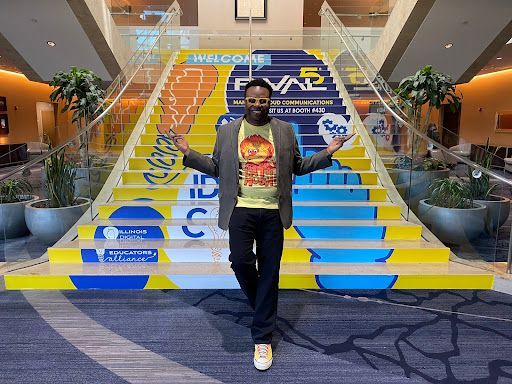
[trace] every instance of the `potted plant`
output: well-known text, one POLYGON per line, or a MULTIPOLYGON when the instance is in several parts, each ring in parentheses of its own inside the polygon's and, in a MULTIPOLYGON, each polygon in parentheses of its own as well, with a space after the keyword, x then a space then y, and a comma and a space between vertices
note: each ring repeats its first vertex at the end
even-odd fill
POLYGON ((49 245, 53 244, 58 240, 70 229, 89 207, 91 200, 83 197, 76 197, 75 191, 76 169, 73 163, 66 158, 65 153, 65 148, 55 153, 45 160, 44 165, 44 169, 46 182, 45 185, 47 192, 48 198, 34 201, 27 204, 25 211, 25 217, 27 225, 33 235, 49 245))
MULTIPOLYGON (((433 69, 431 65, 427 65, 413 75, 402 79, 395 91, 397 94, 397 103, 404 108, 411 121, 413 126, 422 133, 426 133, 430 118, 433 108, 439 109, 442 104, 447 104, 453 112, 460 108, 462 96, 459 97, 456 93, 456 88, 449 76, 438 72, 433 69), (429 104, 424 119, 422 113, 424 104, 429 104)), ((415 136, 412 144, 413 152, 419 156, 426 154, 426 143, 420 136, 415 136)))
POLYGON ((436 180, 430 185, 429 190, 430 197, 419 201, 418 214, 421 221, 443 242, 455 244, 464 244, 476 238, 485 231, 486 207, 473 201, 469 184, 457 179, 444 178, 436 180))
POLYGON ((38 197, 32 194, 32 185, 24 178, 17 178, 0 182, 0 237, 8 239, 27 235, 29 232, 25 220, 25 205, 29 202, 37 199, 38 197))
MULTIPOLYGON (((510 212, 510 199, 505 197, 492 194, 497 184, 491 185, 489 175, 476 170, 468 173, 469 180, 469 184, 471 191, 473 200, 487 207, 486 231, 491 234, 504 224, 508 217, 510 212)), ((486 169, 490 169, 492 164, 493 157, 496 156, 499 146, 492 152, 488 137, 485 147, 481 150, 476 152, 474 161, 486 169)))

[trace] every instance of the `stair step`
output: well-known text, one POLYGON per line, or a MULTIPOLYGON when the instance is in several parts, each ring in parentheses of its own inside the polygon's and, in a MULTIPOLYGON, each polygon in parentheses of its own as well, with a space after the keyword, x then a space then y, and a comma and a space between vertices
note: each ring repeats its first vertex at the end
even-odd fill
MULTIPOLYGON (((99 206, 99 219, 169 219, 176 218, 185 219, 192 216, 217 217, 218 211, 218 201, 204 201, 206 202, 176 200, 176 201, 147 202, 141 201, 116 201, 109 204, 99 206)), ((327 220, 336 219, 400 219, 400 207, 389 202, 325 202, 311 202, 303 202, 295 202, 293 206, 294 219, 323 219, 327 220)))
MULTIPOLYGON (((228 262, 229 253, 229 244, 228 239, 222 240, 148 240, 143 242, 108 240, 81 240, 59 245, 48 249, 50 263, 91 263, 98 262, 135 263, 198 262, 204 263, 213 262, 228 262)), ((450 250, 446 247, 421 240, 396 240, 392 241, 380 240, 375 241, 305 240, 286 239, 284 245, 282 263, 320 263, 331 262, 354 263, 425 263, 448 262, 450 250)))
MULTIPOLYGON (((189 135, 216 135, 215 124, 183 124, 173 124, 173 130, 177 133, 189 135)), ((301 124, 298 132, 296 132, 296 136, 299 143, 301 143, 305 140, 315 139, 320 140, 323 136, 318 133, 319 129, 318 124, 301 124)), ((153 123, 145 124, 145 135, 164 135, 164 133, 169 131, 170 124, 153 123)), ((359 135, 357 133, 351 145, 362 145, 359 135)), ((114 127, 118 127, 123 126, 120 124, 110 124, 114 127)), ((125 127, 131 127, 130 123, 126 123, 125 127)), ((330 141, 330 135, 326 138, 330 141)), ((150 142, 149 144, 154 144, 154 142, 150 142)))
MULTIPOLYGON (((115 200, 135 200, 139 199, 162 200, 175 200, 218 199, 218 188, 217 184, 197 184, 193 185, 179 184, 167 185, 135 186, 127 185, 113 188, 113 195, 115 200)), ((372 201, 385 201, 387 197, 387 189, 378 185, 305 185, 295 184, 292 189, 292 195, 294 200, 299 201, 303 200, 324 201, 343 201, 347 200, 372 201)), ((185 174, 177 178, 184 179, 189 176, 185 174)))
MULTIPOLYGON (((202 113, 198 115, 193 114, 180 116, 173 114, 165 115, 151 114, 149 117, 149 123, 160 124, 160 123, 167 124, 210 124, 215 125, 222 116, 218 114, 204 114, 202 113)), ((323 117, 323 113, 304 113, 302 107, 297 107, 292 117, 290 114, 271 114, 275 117, 288 122, 299 124, 315 124, 323 117)), ((123 122, 136 122, 135 115, 123 115, 123 122)), ((343 112, 340 111, 338 114, 344 115, 345 119, 351 118, 343 112)), ((346 107, 339 107, 343 109, 346 107)), ((317 134, 318 132, 318 126, 317 128, 317 134)))
MULTIPOLYGON (((173 89, 173 85, 182 84, 188 84, 191 86, 186 89, 200 89, 211 88, 211 85, 220 86, 224 86, 228 85, 233 88, 235 85, 240 86, 239 82, 235 79, 230 77, 226 74, 222 77, 212 73, 208 73, 203 75, 199 74, 189 73, 184 76, 180 73, 174 73, 172 71, 167 81, 167 89, 173 89)), ((283 80, 283 76, 274 76, 270 75, 264 77, 274 84, 278 84, 283 80)), ((330 75, 322 77, 324 80, 322 84, 336 84, 334 78, 330 75)))
MULTIPOLYGON (((120 265, 116 263, 107 263, 61 264, 45 263, 7 273, 4 278, 6 289, 57 289, 61 290, 110 289, 240 289, 229 263, 134 263, 120 265)), ((280 270, 280 289, 287 289, 431 289, 491 289, 493 285, 493 275, 485 274, 481 270, 454 263, 411 264, 407 263, 397 264, 383 263, 367 264, 331 263, 283 263, 280 270)))
MULTIPOLYGON (((78 239, 135 239, 139 240, 152 239, 215 239, 228 237, 227 233, 218 228, 216 219, 172 219, 168 220, 96 220, 91 223, 78 226, 78 239)), ((346 240, 357 239, 380 240, 413 240, 421 238, 421 226, 404 221, 397 220, 295 220, 293 226, 284 232, 286 239, 335 239, 346 240)))
MULTIPOLYGON (((241 68, 230 68, 226 67, 218 68, 213 68, 207 65, 202 67, 197 65, 192 66, 184 65, 180 67, 177 64, 172 71, 170 75, 177 74, 208 76, 213 76, 217 75, 223 78, 244 78, 248 81, 249 75, 248 66, 241 68)), ((302 73, 301 65, 288 65, 284 64, 274 68, 263 68, 251 71, 253 78, 262 78, 291 76, 296 78, 300 77, 301 71, 302 73)), ((323 77, 333 76, 326 65, 315 65, 313 66, 320 69, 315 71, 315 73, 323 77)))
MULTIPOLYGON (((178 153, 177 148, 172 143, 171 139, 167 138, 164 139, 170 143, 167 145, 161 145, 163 140, 159 137, 157 140, 161 143, 159 145, 147 144, 139 145, 135 146, 135 156, 142 157, 160 157, 171 156, 178 153)), ((204 154, 211 154, 212 152, 215 141, 215 137, 200 137, 196 136, 184 136, 192 149, 204 154), (198 144, 197 141, 211 141, 208 143, 202 144, 198 144)), ((364 146, 351 146, 353 147, 343 148, 336 152, 337 158, 350 157, 363 157, 366 155, 364 146)), ((310 145, 305 146, 310 150, 318 152, 326 148, 327 144, 310 145)), ((299 145, 299 148, 303 148, 303 145, 299 145)))
MULTIPOLYGON (((205 105, 209 107, 213 107, 240 106, 244 106, 244 99, 232 97, 208 97, 206 105, 204 98, 190 97, 181 97, 177 98, 174 94, 168 92, 161 94, 159 98, 159 103, 154 107, 155 113, 170 113, 164 110, 174 107, 185 108, 192 106, 197 107, 205 105)), ((335 98, 327 98, 303 99, 293 99, 289 97, 283 97, 273 96, 271 103, 271 107, 281 107, 285 108, 298 106, 321 107, 343 107, 343 99, 339 97, 335 98)), ((144 106, 133 106, 133 111, 142 112, 144 106)), ((203 89, 207 87, 206 84, 197 89, 203 89)), ((189 87, 180 89, 193 89, 189 87)), ((183 83, 185 85, 194 83, 183 83)), ((129 107, 127 111, 131 110, 129 107)))
MULTIPOLYGON (((129 159, 129 169, 132 170, 176 170, 177 171, 183 169, 182 158, 178 157, 133 157, 129 159)), ((368 158, 343 158, 340 160, 342 168, 349 170, 370 170, 371 166, 371 160, 368 158)), ((333 165, 333 166, 326 169, 339 169, 333 165)), ((335 153, 334 159, 339 159, 335 153)))
MULTIPOLYGON (((123 172, 122 179, 124 185, 165 185, 177 183, 179 178, 181 184, 187 185, 190 184, 205 184, 214 180, 218 183, 217 179, 203 174, 190 168, 178 171, 162 171, 154 170, 150 171, 132 170, 123 172), (192 175, 192 177, 180 176, 181 175, 192 175)), ((373 171, 332 170, 330 171, 319 170, 309 174, 294 177, 294 184, 316 184, 339 185, 373 185, 377 184, 378 178, 378 174, 373 171)))

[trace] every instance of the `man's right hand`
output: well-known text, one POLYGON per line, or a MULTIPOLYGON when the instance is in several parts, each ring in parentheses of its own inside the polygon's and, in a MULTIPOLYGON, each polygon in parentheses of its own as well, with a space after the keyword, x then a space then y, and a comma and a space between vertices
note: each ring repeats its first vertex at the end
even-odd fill
POLYGON ((169 131, 168 133, 167 131, 167 136, 172 140, 174 144, 180 152, 182 152, 187 157, 190 152, 189 145, 185 138, 181 135, 176 134, 171 131, 169 131))

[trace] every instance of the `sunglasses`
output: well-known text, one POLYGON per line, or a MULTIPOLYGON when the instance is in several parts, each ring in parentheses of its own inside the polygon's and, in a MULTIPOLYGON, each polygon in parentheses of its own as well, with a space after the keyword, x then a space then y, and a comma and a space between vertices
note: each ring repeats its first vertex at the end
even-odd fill
POLYGON ((246 97, 245 100, 249 105, 253 105, 257 104, 262 105, 269 105, 270 103, 270 98, 266 98, 246 97))

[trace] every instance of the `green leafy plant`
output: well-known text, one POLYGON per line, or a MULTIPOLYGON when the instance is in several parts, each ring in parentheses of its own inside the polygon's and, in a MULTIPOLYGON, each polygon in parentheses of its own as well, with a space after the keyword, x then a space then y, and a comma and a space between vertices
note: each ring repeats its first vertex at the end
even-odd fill
MULTIPOLYGON (((456 95, 456 88, 449 76, 441 73, 434 70, 431 65, 427 65, 413 75, 402 79, 395 91, 398 97, 397 101, 400 106, 404 107, 415 128, 421 132, 426 133, 431 113, 434 108, 439 109, 442 104, 447 104, 453 112, 460 108, 462 96, 456 95), (429 105, 424 119, 422 117, 422 109, 425 104, 429 105)), ((414 152, 418 153, 422 138, 416 136, 413 143, 414 152)))
POLYGON ((423 170, 428 171, 443 170, 448 168, 447 164, 445 161, 433 158, 425 158, 422 164, 423 170))
MULTIPOLYGON (((72 120, 77 126, 77 132, 81 132, 83 128, 95 118, 102 111, 101 107, 104 101, 105 92, 100 87, 101 79, 91 71, 86 69, 79 69, 75 67, 71 67, 69 72, 59 72, 55 74, 49 85, 55 88, 50 95, 50 101, 55 102, 64 101, 64 106, 61 111, 63 113, 69 110, 73 111, 72 120)), ((79 144, 81 163, 81 167, 87 167, 87 155, 85 147, 86 135, 79 135, 79 144)))
POLYGON ((441 170, 449 168, 444 161, 432 158, 424 158, 420 164, 413 164, 412 158, 408 156, 399 156, 394 159, 394 168, 399 169, 411 169, 415 171, 426 171, 441 170))
MULTIPOLYGON (((481 172, 475 172, 480 177, 475 177, 472 172, 468 172, 469 184, 473 198, 479 200, 488 200, 490 195, 495 188, 496 184, 491 185, 489 175, 481 172)), ((486 144, 483 150, 477 152, 474 161, 485 169, 491 169, 493 157, 496 156, 499 146, 493 151, 491 151, 489 138, 487 138, 486 144)))
POLYGON ((435 179, 429 187, 429 192, 430 196, 428 200, 429 204, 440 207, 466 209, 473 208, 473 203, 472 194, 468 184, 458 179, 442 178, 444 179, 435 179))
POLYGON ((408 156, 399 156, 394 159, 394 168, 399 169, 411 169, 412 165, 412 159, 408 156))
POLYGON ((62 149, 54 153, 48 158, 45 160, 44 167, 46 178, 46 186, 48 194, 48 208, 57 208, 75 205, 76 200, 75 191, 76 169, 74 163, 73 163, 66 159, 64 147, 62 149))
POLYGON ((73 122, 79 122, 83 118, 91 119, 94 113, 104 100, 104 90, 100 88, 101 79, 91 71, 86 69, 79 69, 72 66, 69 72, 59 72, 55 74, 49 85, 55 88, 50 95, 50 100, 53 102, 63 101, 65 104, 61 111, 65 113, 68 109, 73 112, 73 122))
POLYGON ((20 178, 16 179, 13 179, 0 182, 0 203, 9 203, 20 202, 28 200, 29 196, 32 192, 32 187, 30 183, 24 178, 20 178))

